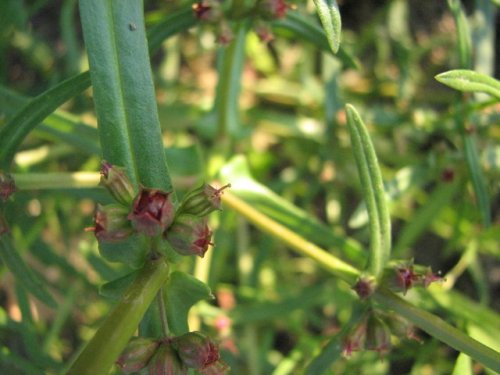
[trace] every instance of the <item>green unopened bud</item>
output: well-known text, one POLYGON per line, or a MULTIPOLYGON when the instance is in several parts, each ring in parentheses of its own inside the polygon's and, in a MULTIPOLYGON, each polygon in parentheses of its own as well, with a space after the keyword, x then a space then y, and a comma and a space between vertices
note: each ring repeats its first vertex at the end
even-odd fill
POLYGON ((196 255, 203 257, 208 249, 209 245, 211 245, 212 232, 207 225, 207 218, 190 215, 179 215, 175 220, 172 226, 168 230, 165 235, 167 240, 176 252, 182 255, 196 255))
POLYGON ((358 280, 352 289, 355 291, 362 300, 366 299, 371 296, 374 292, 376 288, 376 281, 371 277, 365 276, 361 276, 358 280))
POLYGON ((107 188, 107 189, 117 202, 126 206, 129 206, 133 201, 135 194, 133 185, 126 173, 124 168, 115 166, 106 161, 102 161, 100 184, 107 188))
POLYGON ((181 361, 175 350, 169 342, 163 342, 158 348, 153 356, 150 361, 147 368, 149 375, 186 375, 188 372, 188 370, 181 361))
POLYGON ((184 365, 188 367, 200 370, 203 369, 208 368, 220 359, 218 348, 216 344, 207 336, 200 332, 190 332, 172 339, 172 346, 176 349, 179 356, 184 365))
POLYGON ((129 343, 116 362, 118 366, 123 374, 130 374, 139 371, 147 366, 150 360, 153 356, 159 345, 158 341, 150 338, 134 337, 129 343))
POLYGON ((221 209, 221 195, 224 189, 230 187, 230 183, 218 189, 215 188, 207 184, 203 184, 203 185, 187 193, 183 200, 179 209, 179 214, 186 214, 198 216, 205 216, 213 211, 221 209))
POLYGON ((130 222, 127 217, 128 211, 126 207, 118 204, 111 204, 104 206, 98 204, 94 219, 95 219, 95 226, 89 229, 94 231, 96 238, 100 241, 107 241, 114 242, 124 240, 134 232, 130 222))
POLYGON ((16 188, 14 180, 12 176, 8 173, 6 173, 2 171, 0 171, 0 198, 4 201, 6 201, 16 190, 16 188))

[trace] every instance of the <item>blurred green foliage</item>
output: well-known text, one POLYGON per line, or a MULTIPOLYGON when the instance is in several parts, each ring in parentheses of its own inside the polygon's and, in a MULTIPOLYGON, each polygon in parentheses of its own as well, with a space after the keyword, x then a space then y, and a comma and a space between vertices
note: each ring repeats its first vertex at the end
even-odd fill
MULTIPOLYGON (((463 95, 437 82, 433 76, 454 69, 471 69, 494 78, 500 71, 495 40, 497 7, 490 1, 465 2, 465 14, 458 1, 450 1, 455 17, 444 2, 392 1, 338 2, 343 25, 340 55, 333 55, 316 19, 313 2, 299 3, 288 18, 270 24, 276 38, 267 44, 260 41, 255 31, 242 23, 235 31, 235 40, 226 49, 217 43, 217 27, 201 25, 164 40, 151 58, 162 133, 174 186, 179 196, 202 181, 232 181, 234 193, 277 221, 360 268, 365 265, 369 238, 366 212, 349 140, 344 103, 351 102, 362 114, 376 149, 390 203, 395 258, 411 259, 441 271, 447 281, 431 289, 407 294, 412 303, 435 312, 483 343, 499 351, 500 236, 498 203, 500 167, 500 109, 497 97, 476 93, 463 95), (467 55, 460 43, 456 19, 468 22, 471 52, 467 55)), ((382 362, 374 352, 358 353, 348 360, 340 356, 335 337, 357 314, 358 302, 349 286, 333 278, 309 259, 297 256, 278 241, 259 232, 227 208, 220 215, 211 217, 216 245, 203 260, 185 259, 176 266, 208 284, 216 299, 200 302, 190 311, 190 329, 202 328, 220 340, 222 355, 236 374, 302 374, 324 346, 331 356, 321 368, 330 374, 448 374, 493 373, 424 334, 424 346, 410 340, 398 343, 382 362)), ((36 182, 21 184, 15 198, 1 205, 10 227, 15 250, 55 299, 56 309, 39 302, 3 266, 0 270, 0 374, 57 374, 67 365, 105 317, 121 287, 106 282, 126 279, 132 269, 122 264, 107 262, 100 256, 95 239, 83 229, 91 226, 95 203, 110 200, 103 189, 76 186, 45 189, 36 182)), ((76 0, 4 1, 0 5, 0 129, 19 112, 26 100, 87 69, 87 65, 76 0)), ((98 171, 101 156, 90 90, 85 90, 51 114, 26 137, 14 157, 12 172, 20 175, 53 172, 98 171)), ((146 0, 146 22, 150 30, 185 3, 146 0)), ((145 320, 141 329, 147 330, 156 325, 145 320)))

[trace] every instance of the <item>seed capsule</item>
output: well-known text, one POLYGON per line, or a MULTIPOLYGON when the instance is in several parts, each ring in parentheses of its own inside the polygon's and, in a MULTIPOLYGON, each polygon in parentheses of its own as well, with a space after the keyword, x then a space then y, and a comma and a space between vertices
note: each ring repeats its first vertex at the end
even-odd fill
POLYGON ((209 245, 211 245, 212 232, 207 225, 207 217, 199 217, 192 215, 180 215, 174 222, 174 223, 168 230, 165 235, 167 240, 176 252, 182 255, 196 255, 203 257, 208 249, 209 245))
POLYGON ((145 367, 153 356, 159 345, 158 341, 149 338, 135 337, 129 343, 116 362, 123 374, 130 374, 139 371, 145 367))

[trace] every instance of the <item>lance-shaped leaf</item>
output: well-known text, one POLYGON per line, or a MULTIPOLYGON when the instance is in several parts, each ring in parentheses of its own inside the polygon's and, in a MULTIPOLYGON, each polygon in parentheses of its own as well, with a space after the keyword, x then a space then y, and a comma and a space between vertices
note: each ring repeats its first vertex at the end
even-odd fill
POLYGON ((188 274, 179 271, 171 272, 171 274, 165 288, 166 309, 168 318, 169 327, 172 332, 177 335, 183 334, 188 332, 187 316, 190 309, 195 303, 201 300, 214 298, 208 286, 201 281, 188 274))
POLYGON ((353 151, 361 181, 362 189, 368 212, 370 232, 370 253, 368 265, 368 269, 374 276, 378 276, 388 261, 390 256, 391 242, 391 229, 389 213, 381 174, 374 148, 366 128, 356 109, 350 104, 346 105, 347 119, 353 151))
POLYGON ((124 166, 133 183, 169 191, 172 187, 164 154, 145 32, 142 5, 141 1, 86 0, 79 3, 84 36, 88 54, 95 104, 104 159, 113 164, 124 166))
POLYGON ((500 99, 500 82, 494 78, 487 75, 470 70, 464 69, 455 69, 457 70, 452 70, 436 75, 434 79, 450 87, 463 92, 482 92, 487 93, 500 99))
POLYGON ((341 18, 337 2, 334 0, 314 0, 317 12, 320 19, 327 38, 329 44, 332 51, 336 54, 339 49, 340 45, 341 27, 341 18))

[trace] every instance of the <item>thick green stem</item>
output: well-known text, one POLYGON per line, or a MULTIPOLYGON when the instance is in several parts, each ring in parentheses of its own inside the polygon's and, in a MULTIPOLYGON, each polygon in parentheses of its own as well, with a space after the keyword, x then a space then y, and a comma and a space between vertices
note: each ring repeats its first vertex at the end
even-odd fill
POLYGON ((111 367, 130 339, 147 309, 168 277, 168 266, 163 259, 148 262, 140 272, 134 282, 125 293, 120 301, 106 319, 69 370, 67 374, 81 375, 86 374, 90 375, 107 374, 111 367))

